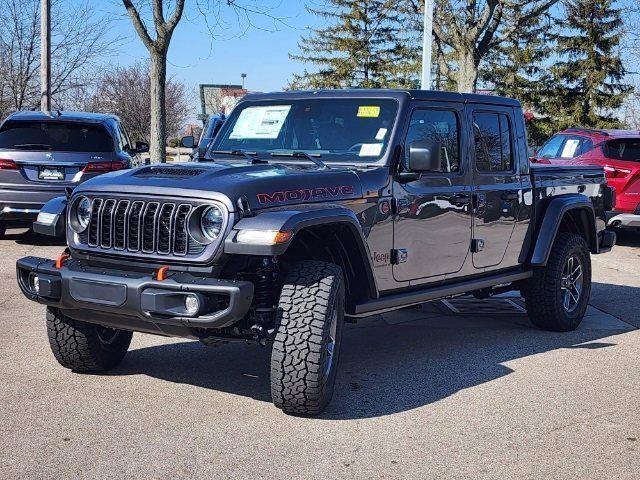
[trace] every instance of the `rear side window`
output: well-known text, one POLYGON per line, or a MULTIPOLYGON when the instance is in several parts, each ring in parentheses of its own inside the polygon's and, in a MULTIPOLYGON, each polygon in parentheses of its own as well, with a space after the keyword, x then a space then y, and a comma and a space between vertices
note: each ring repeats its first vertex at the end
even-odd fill
POLYGON ((608 158, 627 161, 640 161, 640 138, 635 138, 631 139, 622 139, 607 141, 603 149, 606 157, 608 158))
POLYGON ((501 113, 476 113, 474 116, 474 133, 476 165, 478 172, 504 172, 513 170, 512 139, 511 129, 508 116, 501 113))
POLYGON ((439 110, 419 109, 414 112, 411 118, 410 124, 405 143, 404 153, 408 158, 411 143, 417 141, 423 141, 439 142, 441 146, 441 157, 442 171, 446 173, 460 172, 459 135, 459 131, 457 117, 453 111, 439 110))
POLYGON ((22 150, 81 152, 111 152, 115 149, 112 138, 101 125, 87 125, 72 123, 37 121, 10 121, 5 123, 0 131, 0 148, 22 150))

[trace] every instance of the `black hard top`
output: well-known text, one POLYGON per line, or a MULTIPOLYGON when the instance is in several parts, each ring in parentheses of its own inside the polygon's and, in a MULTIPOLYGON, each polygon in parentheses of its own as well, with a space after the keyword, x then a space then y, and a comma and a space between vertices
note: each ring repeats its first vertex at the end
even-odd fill
POLYGON ((43 111, 21 111, 11 114, 6 120, 25 121, 37 121, 39 120, 69 122, 96 123, 104 123, 113 120, 117 120, 116 115, 86 112, 65 111, 41 112, 43 111))
POLYGON ((386 98, 443 101, 466 103, 491 104, 517 107, 521 106, 519 101, 509 98, 490 95, 461 93, 444 91, 422 90, 378 89, 344 89, 342 90, 321 90, 293 91, 251 94, 247 95, 244 99, 250 101, 295 99, 316 97, 321 98, 386 98))

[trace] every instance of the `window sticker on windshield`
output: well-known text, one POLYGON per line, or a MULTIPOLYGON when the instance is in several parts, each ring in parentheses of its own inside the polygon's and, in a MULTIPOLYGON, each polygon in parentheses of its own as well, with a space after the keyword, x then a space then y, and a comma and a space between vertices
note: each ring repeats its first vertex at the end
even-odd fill
POLYGON ((385 128, 380 128, 375 138, 376 140, 380 141, 384 140, 385 137, 388 130, 385 128))
POLYGON ((570 139, 566 141, 566 142, 561 155, 562 158, 573 158, 577 149, 578 145, 579 147, 580 140, 572 139, 570 139))
POLYGON ((449 134, 450 128, 450 124, 447 122, 434 122, 433 125, 436 133, 445 135, 449 134))
POLYGON ((245 108, 240 114, 229 137, 231 139, 275 139, 278 137, 291 108, 291 105, 278 105, 274 106, 257 106, 245 108))
POLYGON ((381 154, 383 145, 381 144, 362 144, 359 154, 360 157, 376 157, 381 154))
POLYGON ((380 106, 359 106, 357 116, 361 118, 379 118, 381 109, 380 106))

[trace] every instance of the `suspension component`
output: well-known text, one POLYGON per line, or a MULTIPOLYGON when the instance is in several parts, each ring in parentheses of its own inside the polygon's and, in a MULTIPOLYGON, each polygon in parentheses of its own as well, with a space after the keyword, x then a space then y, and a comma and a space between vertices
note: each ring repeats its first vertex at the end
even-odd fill
POLYGON ((263 335, 272 326, 274 319, 276 307, 276 300, 278 272, 278 264, 277 257, 266 257, 261 260, 261 264, 256 272, 256 277, 254 287, 254 295, 253 316, 255 323, 250 329, 257 335, 263 335))

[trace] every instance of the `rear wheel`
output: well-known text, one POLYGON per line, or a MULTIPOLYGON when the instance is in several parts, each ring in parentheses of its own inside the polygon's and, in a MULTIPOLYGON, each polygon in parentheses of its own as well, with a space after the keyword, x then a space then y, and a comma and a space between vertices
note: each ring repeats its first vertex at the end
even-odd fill
POLYGON ((276 336, 274 340, 271 363, 271 391, 274 404, 288 414, 313 415, 321 413, 331 400, 337 371, 344 318, 345 287, 341 268, 335 264, 317 261, 304 261, 294 265, 286 279, 279 299, 276 336))
POLYGON ((72 319, 54 308, 47 308, 47 328, 50 346, 55 357, 61 365, 76 372, 84 373, 106 371, 118 365, 126 354, 132 338, 132 332, 102 326, 72 319))
POLYGON ((588 306, 591 288, 591 265, 589 249, 584 238, 578 235, 564 232, 558 234, 548 261, 547 266, 534 269, 534 276, 523 286, 522 290, 530 320, 536 326, 544 330, 557 331, 570 331, 576 329, 581 322, 588 306))

